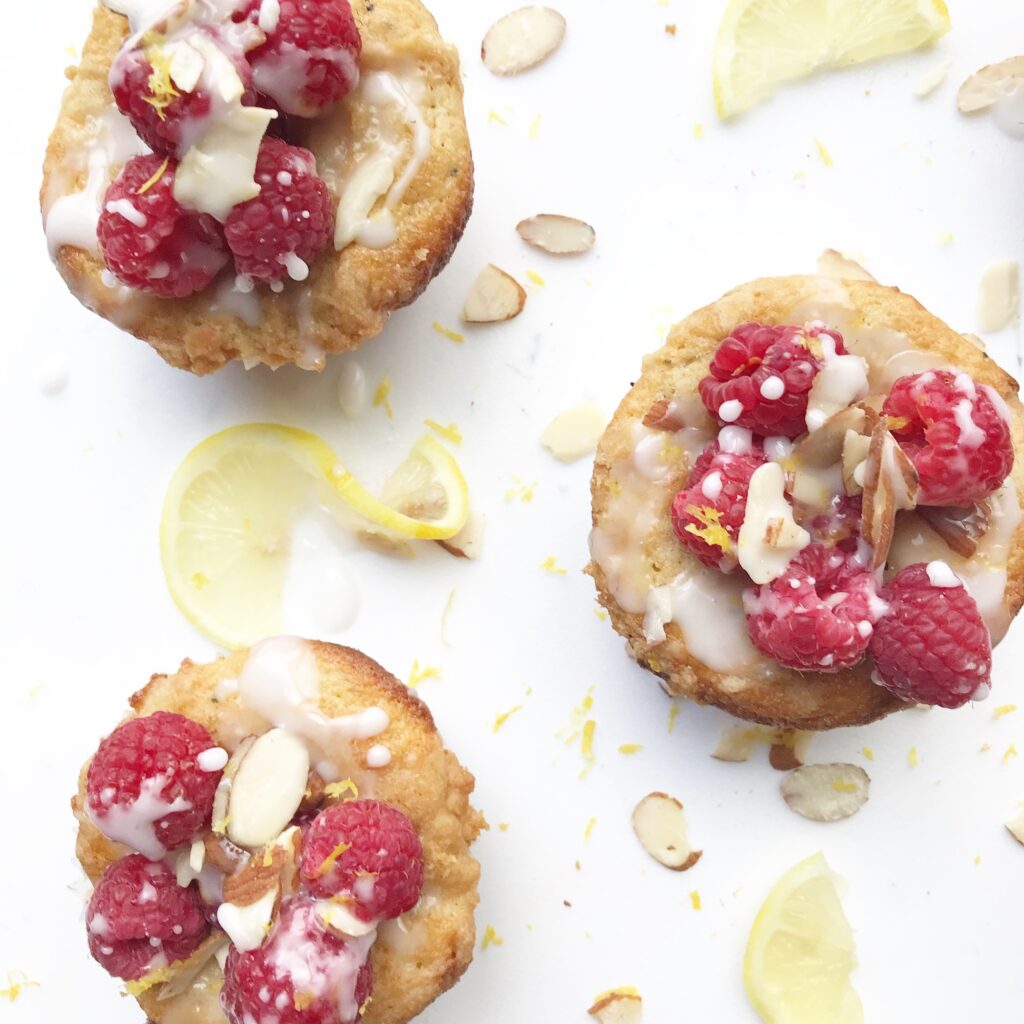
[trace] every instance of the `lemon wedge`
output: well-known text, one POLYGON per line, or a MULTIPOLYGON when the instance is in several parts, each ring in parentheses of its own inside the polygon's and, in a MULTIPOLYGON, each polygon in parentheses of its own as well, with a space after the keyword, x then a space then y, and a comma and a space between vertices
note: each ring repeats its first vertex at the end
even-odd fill
POLYGON ((186 456, 171 480, 165 497, 160 532, 162 564, 171 596, 189 622, 224 647, 239 648, 282 630, 282 601, 291 553, 291 533, 297 521, 310 510, 325 508, 346 528, 400 538, 433 540, 450 538, 460 532, 469 515, 468 487, 456 461, 440 441, 424 435, 388 482, 386 495, 376 498, 342 465, 332 448, 320 436, 279 424, 246 424, 229 428, 201 442, 186 456))
POLYGON ((837 879, 820 853, 793 867, 777 882, 758 913, 748 941, 744 965, 744 980, 749 999, 767 1024, 863 1024, 862 1005, 849 977, 856 964, 853 937, 837 892, 837 879))
POLYGON ((945 0, 730 0, 720 27, 714 54, 714 94, 718 115, 724 119, 735 116, 773 93, 777 84, 808 75, 817 69, 842 67, 921 47, 934 42, 951 28, 945 0))

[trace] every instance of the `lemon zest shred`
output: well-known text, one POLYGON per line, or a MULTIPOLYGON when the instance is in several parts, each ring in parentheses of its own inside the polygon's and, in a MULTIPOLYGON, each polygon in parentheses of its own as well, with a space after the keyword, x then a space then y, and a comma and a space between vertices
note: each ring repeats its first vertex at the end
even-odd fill
POLYGON ((557 575, 566 575, 567 569, 558 566, 556 556, 550 554, 543 562, 539 564, 539 568, 547 572, 557 575))
POLYGON ((181 95, 174 86, 171 76, 171 58, 158 42, 146 47, 145 56, 152 69, 147 81, 150 96, 143 97, 143 101, 155 109, 160 120, 166 120, 166 110, 174 100, 181 95))
POLYGON ((8 972, 7 978, 8 986, 0 990, 0 999, 6 998, 11 1003, 15 1002, 21 995, 23 991, 28 988, 41 988, 40 983, 29 979, 22 971, 15 971, 13 972, 8 972))
POLYGON ((465 339, 463 335, 443 325, 438 321, 434 321, 432 327, 435 332, 452 341, 459 344, 463 343, 465 339))
POLYGON ((644 748, 641 744, 631 743, 622 743, 618 748, 620 753, 626 755, 632 755, 637 753, 644 748))
POLYGON ((526 503, 531 502, 534 496, 534 492, 537 485, 536 481, 526 484, 520 478, 512 476, 511 479, 515 486, 506 490, 505 499, 507 503, 516 500, 526 503))
POLYGON ((1007 748, 1003 755, 1002 760, 1003 764, 1007 764, 1011 758, 1019 756, 1019 753, 1014 743, 1011 743, 1007 748))
POLYGON ((295 992, 293 996, 293 1002, 295 1010, 300 1013, 309 1007, 315 1001, 315 997, 312 993, 300 992, 295 992))
POLYGON ((451 423, 446 426, 432 419, 427 418, 424 422, 427 427, 445 439, 456 445, 460 445, 463 440, 463 436, 456 423, 451 423))
POLYGON ((913 746, 908 753, 908 762, 910 766, 915 768, 919 766, 919 758, 916 746, 913 746))
POLYGON ((598 994, 593 1001, 594 1006, 606 999, 613 996, 619 996, 641 998, 638 990, 635 986, 625 985, 606 990, 598 994))
POLYGON ((148 972, 140 978, 125 983, 125 990, 131 996, 136 997, 148 991, 152 988, 169 980, 174 972, 171 966, 165 966, 148 972))
POLYGON ((502 946, 505 940, 500 936, 492 925, 487 925, 481 943, 481 949, 485 950, 490 946, 502 946))
POLYGON ((492 727, 492 732, 497 733, 513 715, 523 709, 523 705, 521 704, 513 707, 507 711, 498 714, 496 717, 492 727))
POLYGON ((337 860, 346 852, 351 848, 351 844, 343 842, 334 847, 330 854, 326 857, 317 870, 316 875, 320 879, 332 871, 337 860))
POLYGON ((692 131, 694 139, 699 141, 704 138, 704 127, 700 122, 693 125, 692 131))
POLYGON ((892 431, 901 430, 911 423, 909 417, 900 417, 886 416, 887 424, 889 430, 892 431))
POLYGON ((994 717, 997 719, 1001 718, 1016 711, 1018 706, 1015 704, 1006 704, 996 708, 994 712, 994 717))
POLYGON ((325 795, 331 798, 336 798, 341 797, 347 801, 357 799, 359 795, 359 790, 357 785, 351 778, 347 778, 338 782, 332 783, 325 787, 325 795), (351 795, 346 798, 345 793, 350 793, 351 795))
POLYGON ((829 151, 821 140, 816 137, 814 140, 817 152, 823 164, 827 167, 832 167, 834 164, 834 160, 829 151))
POLYGON ((508 831, 509 827, 509 823, 505 822, 499 822, 498 825, 498 829, 503 832, 508 831))
POLYGON ((450 647, 451 645, 447 637, 447 632, 448 618, 452 610, 456 591, 453 587, 448 596, 441 618, 441 636, 442 642, 446 647, 450 647))
POLYGON ((874 753, 872 748, 867 746, 862 747, 862 753, 867 760, 873 762, 875 758, 874 757, 874 753))
POLYGON ((528 269, 525 273, 526 278, 535 285, 539 287, 545 287, 546 285, 545 279, 538 273, 528 269))
POLYGON ((599 620, 604 621, 608 619, 608 614, 606 610, 595 605, 592 609, 595 615, 599 620))
POLYGON ((542 119, 542 115, 539 112, 531 124, 529 131, 529 138, 532 140, 536 140, 539 134, 542 119))
POLYGON ((584 724, 582 733, 581 748, 581 752, 584 758, 589 761, 594 761, 593 739, 596 729, 596 721, 592 719, 588 719, 584 724))
POLYGON ((684 510, 698 520, 700 526, 691 523, 686 525, 685 531, 697 537, 711 546, 717 547, 724 552, 731 550, 732 542, 726 529, 721 524, 721 511, 711 506, 699 506, 690 504, 684 510))
POLYGON ((439 678, 441 674, 441 670, 438 666, 426 665, 421 667, 418 659, 414 659, 407 685, 409 688, 414 689, 427 680, 439 678))
POLYGON ((689 895, 692 908, 696 911, 702 910, 702 900, 699 891, 695 889, 691 891, 689 895))
POLYGON ((587 823, 584 830, 584 839, 589 840, 597 823, 596 817, 591 817, 587 823))
POLYGON ((495 111, 491 110, 488 115, 488 121, 500 124, 507 127, 508 122, 495 111))
POLYGON ((134 194, 138 195, 143 195, 156 185, 166 171, 169 166, 169 158, 165 158, 161 164, 150 178, 139 187, 134 194))
POLYGON ((677 722, 680 709, 680 704, 676 701, 674 701, 670 707, 668 717, 668 731, 670 734, 674 732, 677 722))

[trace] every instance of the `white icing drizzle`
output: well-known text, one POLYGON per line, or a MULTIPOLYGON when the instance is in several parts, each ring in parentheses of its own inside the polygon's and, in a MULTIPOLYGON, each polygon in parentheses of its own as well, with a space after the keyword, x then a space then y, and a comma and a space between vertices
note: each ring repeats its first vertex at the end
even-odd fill
POLYGON ((941 560, 935 560, 927 564, 926 571, 930 583, 937 588, 950 589, 962 586, 961 581, 946 562, 941 560))
POLYGON ((90 801, 88 805, 89 816, 102 834, 112 841, 121 843, 142 854, 152 861, 162 860, 167 854, 167 850, 159 837, 157 822, 169 814, 191 810, 192 804, 180 797, 171 802, 164 800, 160 794, 169 781, 164 775, 143 780, 138 798, 128 805, 113 802, 116 792, 112 787, 102 790, 99 795, 99 808, 94 810, 90 801), (97 813, 100 808, 104 813, 97 813))
POLYGON ((273 916, 274 906, 279 893, 276 886, 253 904, 241 906, 223 902, 217 910, 217 922, 240 952, 246 952, 256 949, 262 944, 273 916))

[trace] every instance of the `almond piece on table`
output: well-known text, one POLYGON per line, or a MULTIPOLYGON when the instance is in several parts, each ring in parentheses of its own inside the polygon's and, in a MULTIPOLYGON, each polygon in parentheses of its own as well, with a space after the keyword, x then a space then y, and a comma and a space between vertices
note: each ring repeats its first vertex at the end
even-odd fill
POLYGON ((957 105, 961 113, 972 113, 989 107, 1024 87, 1024 56, 1015 56, 998 63, 984 67, 968 78, 961 86, 957 98, 957 105))
POLYGON ((991 502, 987 499, 967 507, 920 506, 916 512, 946 544, 951 550, 965 558, 970 558, 976 553, 979 542, 988 530, 991 523, 992 511, 991 502))
POLYGON ((594 244, 596 237, 594 229, 588 224, 578 219, 562 215, 548 214, 539 214, 519 222, 516 229, 521 238, 529 244, 551 254, 560 255, 578 254, 588 251, 594 244))
POLYGON ((479 558, 482 548, 485 523, 485 518, 483 514, 471 510, 468 518, 462 529, 455 535, 447 539, 436 541, 445 551, 456 557, 473 560, 479 558))
POLYGON ((687 826, 683 805, 675 798, 660 792, 652 792, 642 799, 635 808, 632 815, 633 829, 643 849, 653 858, 664 866, 676 871, 688 871, 700 858, 703 852, 693 850, 687 836, 687 826))
POLYGON ((1013 320, 1019 311, 1020 295, 1020 275, 1019 264, 1012 260, 1003 260, 992 263, 984 272, 979 285, 976 316, 979 329, 985 332, 992 332, 1000 330, 1013 320))
POLYGON ((607 424, 607 418, 601 408, 594 403, 584 402, 570 408, 561 413, 550 423, 541 436, 541 444, 549 450, 556 459, 565 462, 573 462, 593 452, 607 424))
POLYGON ((790 809, 808 819, 820 822, 829 822, 844 819, 859 811, 869 797, 870 778, 862 768, 853 764, 833 763, 805 765, 789 773, 781 782, 780 787, 783 797, 790 809))
POLYGON ((1018 843, 1024 845, 1024 810, 1017 813, 1010 821, 1006 823, 1006 827, 1009 832, 1018 843))
POLYGON ((540 63, 558 48, 565 36, 566 24, 563 16, 551 8, 540 6, 527 6, 506 15, 493 24, 484 37, 481 48, 481 57, 485 66, 494 74, 504 76, 520 73, 540 63))
POLYGON ((642 999, 640 995, 633 991, 619 989, 611 991, 599 997, 588 1010, 588 1014, 592 1016, 601 1024, 639 1024, 642 1020, 642 999))
POLYGON ((872 567, 876 569, 885 564, 893 539, 896 511, 915 509, 919 487, 918 475, 911 462, 887 428, 886 419, 880 419, 873 429, 863 475, 862 536, 871 545, 873 552, 872 567))
POLYGON ((877 281, 861 264, 834 249, 825 249, 818 259, 818 272, 823 275, 839 279, 877 281))
POLYGON ((526 292, 518 282, 504 271, 492 264, 487 264, 481 271, 467 295, 462 314, 463 321, 467 323, 493 323, 511 320, 521 312, 526 302, 526 292))

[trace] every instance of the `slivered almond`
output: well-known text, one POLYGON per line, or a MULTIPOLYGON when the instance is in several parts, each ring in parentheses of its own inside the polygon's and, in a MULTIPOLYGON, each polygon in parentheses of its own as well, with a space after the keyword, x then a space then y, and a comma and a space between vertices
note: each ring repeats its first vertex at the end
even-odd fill
POLYGON ((324 801, 326 784, 324 780, 315 769, 311 769, 308 776, 306 790, 298 810, 298 815, 311 814, 318 810, 324 801))
POLYGON ((859 433, 870 432, 869 414, 873 417, 873 412, 859 405, 853 405, 831 416, 816 430, 806 434, 793 450, 792 457, 795 464, 822 469, 832 466, 840 462, 847 432, 852 431, 859 433))
POLYGON ((192 984, 208 963, 224 949, 228 942, 227 936, 216 932, 208 937, 186 960, 176 961, 169 965, 173 973, 169 980, 160 986, 156 996, 156 1002, 164 1002, 184 993, 192 984))
POLYGON ((565 462, 573 462, 591 453, 595 448, 607 423, 607 418, 601 408, 592 402, 584 402, 569 408, 554 418, 542 434, 540 440, 542 445, 547 448, 556 459, 565 462))
POLYGON ((869 451, 864 470, 862 514, 862 536, 871 545, 873 552, 872 566, 876 569, 884 565, 891 546, 895 528, 896 511, 913 509, 916 505, 919 482, 917 472, 888 429, 886 420, 880 419, 872 432, 869 451))
POLYGON ((285 863, 285 851, 280 848, 268 848, 266 852, 258 851, 235 873, 224 879, 223 887, 223 898, 225 902, 241 907, 249 906, 257 902, 273 890, 279 888, 279 878, 285 863))
POLYGON ((830 277, 851 280, 861 280, 875 282, 876 280, 861 264, 834 249, 825 249, 818 259, 818 273, 830 277))
POLYGON ((863 470, 858 471, 867 458, 870 447, 870 438, 853 430, 848 430, 843 444, 842 455, 842 470, 844 489, 848 495, 855 495, 861 493, 863 489, 862 482, 857 477, 862 476, 863 470))
POLYGON ((485 521, 483 514, 471 510, 468 519, 463 527, 457 534, 445 540, 438 540, 437 543, 446 551, 455 557, 473 560, 479 557, 482 549, 485 521))
POLYGON ((920 506, 916 511, 937 535, 942 539, 951 550, 965 558, 970 558, 976 553, 979 542, 988 530, 991 522, 991 504, 987 499, 965 508, 928 506, 920 506))
POLYGON ((853 764, 833 763, 806 765, 791 772, 781 781, 780 788, 787 805, 795 812, 808 819, 821 822, 837 821, 853 815, 864 805, 869 795, 870 778, 862 768, 853 764))
POLYGON ((554 9, 541 6, 527 6, 506 15, 493 24, 484 37, 481 48, 481 57, 484 64, 493 74, 504 76, 516 74, 535 66, 552 54, 562 42, 566 29, 566 19, 554 9))
POLYGON ((961 86, 958 92, 957 101, 958 108, 961 113, 972 113, 986 108, 1014 93, 1017 89, 1024 88, 1024 56, 1015 56, 998 63, 984 67, 968 78, 961 86))
POLYGON ((780 734, 769 750, 769 762, 772 768, 779 771, 789 771, 803 765, 805 755, 811 739, 811 734, 805 731, 793 730, 786 730, 780 734))
POLYGON ((961 336, 971 344, 983 352, 986 351, 986 342, 976 334, 965 332, 961 336))
POLYGON ((519 222, 516 229, 521 238, 529 244, 551 254, 560 255, 572 255, 584 253, 592 247, 597 237, 593 227, 581 220, 563 215, 551 214, 539 214, 519 222))
POLYGON ((1006 823, 1006 827, 1009 832, 1018 843, 1024 845, 1024 810, 1020 810, 1011 821, 1006 823))
POLYGON ((248 736, 241 741, 225 767, 223 772, 214 797, 211 820, 211 829, 214 835, 224 835, 227 823, 229 798, 234 778, 242 761, 255 742, 256 736, 248 736))
POLYGON ((234 874, 250 857, 249 852, 237 846, 224 836, 211 832, 206 835, 204 840, 205 850, 205 859, 212 867, 226 875, 234 874))
POLYGON ((664 398, 654 402, 642 419, 643 425, 651 429, 675 432, 682 429, 687 425, 678 404, 668 398, 664 398))
POLYGON ((643 849, 660 864, 676 871, 685 871, 695 865, 702 855, 702 851, 694 851, 687 837, 687 826, 683 806, 677 799, 661 792, 652 792, 642 799, 634 809, 632 817, 633 829, 643 849))
POLYGON ((714 751, 711 756, 718 760, 734 763, 740 763, 748 761, 759 743, 773 743, 777 731, 761 726, 730 725, 724 728, 714 751))
POLYGON ((488 264, 481 271, 467 295, 462 313, 462 320, 467 323, 495 323, 508 321, 519 315, 525 305, 527 294, 520 284, 508 274, 493 264, 488 264))
POLYGON ((1020 297, 1020 273, 1019 264, 1012 260, 1001 260, 993 263, 987 267, 982 276, 979 286, 976 315, 978 328, 985 332, 994 332, 1000 330, 1013 320, 1019 311, 1020 297))
POLYGON ((592 1016, 601 1024, 639 1024, 642 1020, 642 999, 640 995, 632 991, 613 990, 600 997, 588 1010, 588 1014, 592 1016))

